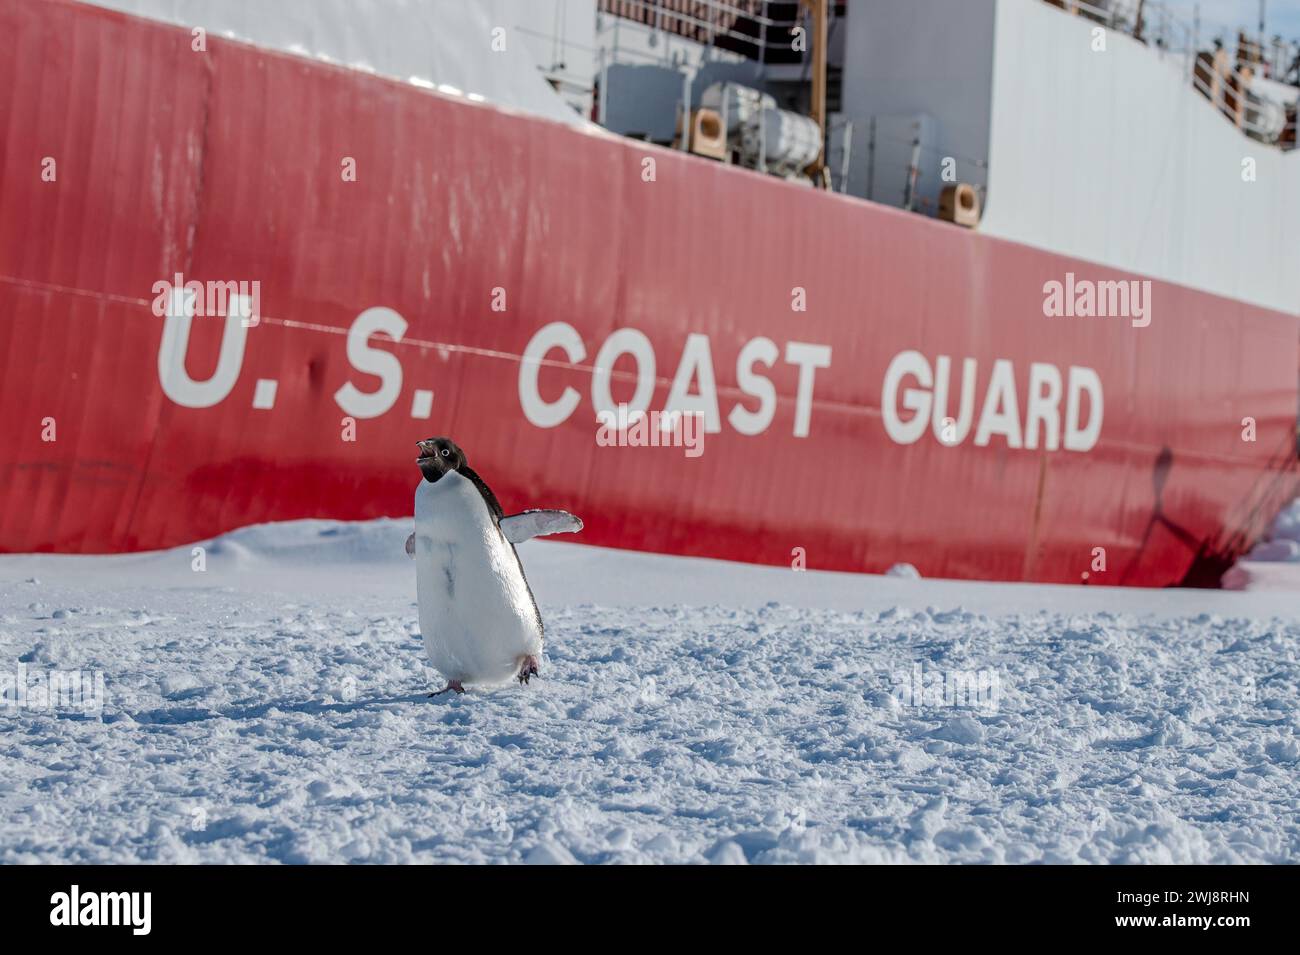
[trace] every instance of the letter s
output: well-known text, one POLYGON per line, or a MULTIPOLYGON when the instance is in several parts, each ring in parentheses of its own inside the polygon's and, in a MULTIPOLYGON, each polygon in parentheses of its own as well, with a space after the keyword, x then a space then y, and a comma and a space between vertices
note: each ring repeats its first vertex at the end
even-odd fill
POLYGON ((402 316, 390 308, 380 306, 366 309, 354 321, 348 333, 347 354, 350 363, 356 370, 379 377, 382 383, 377 390, 369 394, 362 392, 348 381, 334 395, 336 401, 345 414, 361 419, 377 417, 385 413, 394 405, 400 392, 403 378, 400 360, 392 353, 369 347, 368 340, 373 333, 383 332, 396 342, 400 342, 408 326, 402 316))
POLYGON ((777 405, 777 395, 775 387, 770 379, 754 370, 755 364, 761 364, 770 369, 780 355, 779 349, 773 341, 765 337, 758 337, 749 341, 741 350, 737 359, 737 385, 747 396, 759 398, 759 409, 751 412, 738 401, 728 415, 729 422, 738 433, 749 436, 760 434, 768 428, 774 417, 777 405))

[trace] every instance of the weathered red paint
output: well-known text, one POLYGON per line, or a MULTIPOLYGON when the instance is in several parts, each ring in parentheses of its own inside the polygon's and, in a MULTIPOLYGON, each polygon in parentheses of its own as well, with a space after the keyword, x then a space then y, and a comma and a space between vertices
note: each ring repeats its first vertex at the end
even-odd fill
MULTIPOLYGON (((191 52, 189 32, 68 2, 0 2, 0 550, 111 553, 195 541, 242 524, 313 516, 356 519, 411 513, 416 438, 452 434, 509 508, 563 506, 583 515, 587 543, 778 564, 803 547, 809 568, 878 571, 907 560, 928 576, 1078 582, 1103 546, 1108 568, 1091 582, 1153 585, 1212 580, 1219 565, 1249 543, 1294 486, 1299 319, 1180 287, 1154 282, 1152 325, 1137 330, 1121 319, 1045 319, 1042 284, 1070 272, 1096 280, 1133 277, 870 204, 815 192, 698 159, 429 93, 406 85, 209 37, 207 54, 191 52), (1012 360, 1022 402, 1030 362, 1095 368, 1106 390, 1100 442, 1090 452, 1014 450, 996 436, 988 446, 892 443, 881 424, 881 386, 889 360, 904 350, 979 360, 976 413, 995 359, 1012 360), (708 335, 724 422, 697 459, 676 448, 598 448, 590 394, 592 361, 609 332, 637 328, 654 344, 658 379, 650 408, 661 408, 688 334, 708 335), (154 283, 180 272, 191 280, 260 280, 262 323, 249 330, 241 371, 228 397, 209 408, 183 408, 162 393, 158 359, 163 323, 151 310, 154 283), (738 399, 736 355, 754 337, 830 345, 832 365, 816 373, 808 437, 793 436, 798 368, 779 359, 768 374, 780 397, 774 420, 760 435, 740 435, 725 420, 738 399), (371 341, 401 358, 402 390, 390 412, 356 422, 356 442, 345 442, 335 392, 346 380, 372 391, 379 380, 349 365, 345 333, 359 313, 388 306, 410 323, 401 344, 371 341), (539 376, 547 400, 571 386, 583 396, 577 411, 554 429, 530 425, 519 406, 519 357, 537 330, 559 320, 578 330, 587 358, 573 366, 554 350, 539 376), (252 407, 260 378, 279 382, 273 409, 252 407), (415 389, 435 392, 430 420, 409 415, 415 389), (807 289, 807 312, 791 310, 792 288, 807 289), (1256 419, 1258 441, 1242 441, 1242 418, 1256 419), (43 157, 56 159, 57 181, 41 181, 43 157), (342 158, 356 159, 357 181, 342 181, 342 158), (507 311, 492 311, 492 289, 506 289, 507 311), (54 419, 57 441, 42 441, 44 419, 54 419), (645 156, 656 162, 654 182, 642 180, 645 156)), ((214 370, 223 323, 196 318, 185 367, 200 381, 214 370)), ((633 382, 616 374, 613 395, 627 401, 633 382)))

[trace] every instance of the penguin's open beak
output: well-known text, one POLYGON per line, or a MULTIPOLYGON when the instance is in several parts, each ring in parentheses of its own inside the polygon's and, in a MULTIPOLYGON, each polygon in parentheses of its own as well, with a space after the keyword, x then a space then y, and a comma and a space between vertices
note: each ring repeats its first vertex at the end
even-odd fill
POLYGON ((428 477, 429 469, 438 470, 438 446, 430 440, 417 440, 415 446, 420 449, 420 456, 415 459, 415 464, 420 465, 420 469, 428 477))

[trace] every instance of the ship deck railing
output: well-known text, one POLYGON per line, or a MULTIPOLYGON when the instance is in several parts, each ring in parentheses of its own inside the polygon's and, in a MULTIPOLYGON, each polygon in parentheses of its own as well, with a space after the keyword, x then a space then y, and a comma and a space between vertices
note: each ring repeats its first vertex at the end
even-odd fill
MULTIPOLYGON (((1181 71, 1185 81, 1250 138, 1286 149, 1296 148, 1296 118, 1293 110, 1252 90, 1252 77, 1230 60, 1221 38, 1215 50, 1202 50, 1200 18, 1190 23, 1165 3, 1147 0, 1046 0, 1049 4, 1097 23, 1111 30, 1129 35, 1155 49, 1160 57, 1173 56, 1182 58, 1181 71)), ((1272 62, 1266 57, 1264 44, 1237 32, 1238 59, 1245 57, 1260 68, 1261 75, 1281 72, 1293 54, 1293 48, 1278 39, 1274 41, 1272 62)))
POLYGON ((769 30, 790 25, 767 15, 769 0, 598 0, 598 10, 655 29, 676 34, 707 45, 714 45, 719 37, 725 37, 755 50, 755 58, 761 61, 767 49, 788 49, 790 41, 788 35, 772 41, 768 36, 769 30), (730 25, 742 20, 752 21, 759 29, 759 36, 732 29, 730 25), (700 8, 706 8, 709 14, 708 20, 699 16, 700 8))

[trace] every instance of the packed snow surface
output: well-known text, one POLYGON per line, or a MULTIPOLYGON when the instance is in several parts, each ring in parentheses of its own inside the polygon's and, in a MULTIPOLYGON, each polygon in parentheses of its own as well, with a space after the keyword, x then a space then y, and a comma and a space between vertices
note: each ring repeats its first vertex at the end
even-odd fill
POLYGON ((427 698, 442 679, 427 668, 416 621, 413 566, 403 549, 410 521, 304 522, 248 528, 193 548, 117 557, 0 557, 0 680, 8 681, 0 721, 0 862, 1217 862, 1300 861, 1300 737, 1296 711, 1300 602, 1294 594, 1154 591, 1002 585, 791 571, 534 541, 519 548, 548 628, 541 677, 524 686, 427 698), (78 709, 41 699, 41 688, 72 673, 103 676, 104 697, 78 709))

